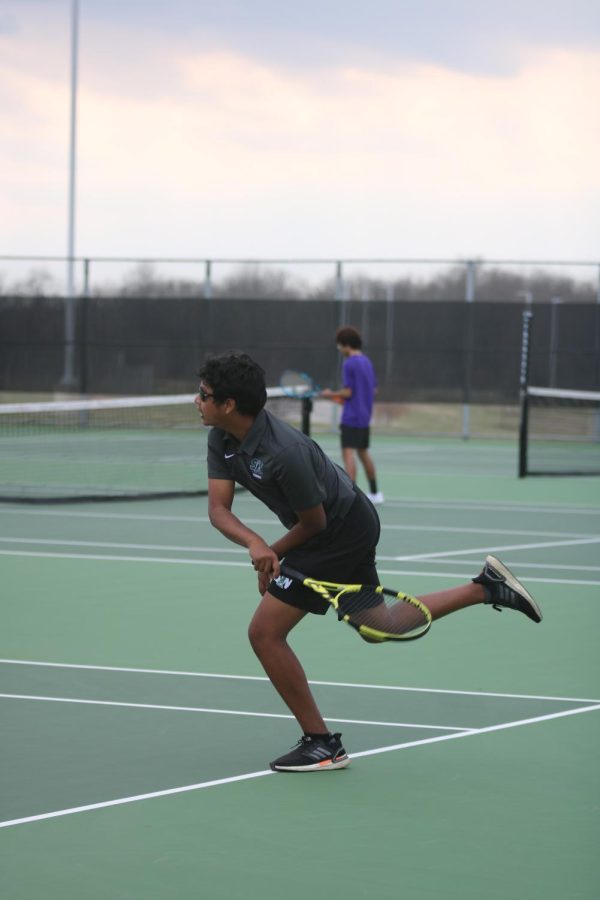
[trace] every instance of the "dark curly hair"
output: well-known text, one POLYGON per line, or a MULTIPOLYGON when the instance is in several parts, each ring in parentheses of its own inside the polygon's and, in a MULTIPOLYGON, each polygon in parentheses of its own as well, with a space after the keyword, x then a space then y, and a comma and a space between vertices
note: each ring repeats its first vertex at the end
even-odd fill
POLYGON ((336 333, 336 344, 343 346, 347 346, 357 350, 362 348, 362 340, 360 332, 352 326, 346 326, 338 329, 336 333))
POLYGON ((210 386, 215 402, 222 403, 228 399, 235 400, 237 411, 243 415, 256 416, 264 406, 267 398, 265 382, 265 372, 251 357, 244 353, 228 352, 223 354, 207 358, 204 364, 197 373, 200 379, 210 386))

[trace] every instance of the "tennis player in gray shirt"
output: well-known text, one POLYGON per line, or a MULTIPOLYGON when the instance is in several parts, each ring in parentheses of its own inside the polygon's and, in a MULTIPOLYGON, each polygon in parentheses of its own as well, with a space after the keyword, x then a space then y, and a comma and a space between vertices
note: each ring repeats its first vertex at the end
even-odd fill
MULTIPOLYGON (((315 579, 379 585, 374 556, 380 533, 379 517, 373 505, 341 468, 331 461, 314 441, 267 411, 264 370, 246 354, 231 353, 209 358, 199 372, 200 382, 196 404, 204 424, 212 427, 208 439, 208 499, 210 523, 228 539, 246 548, 258 577, 259 603, 248 629, 251 645, 269 678, 297 720, 303 733, 296 747, 270 764, 275 771, 307 772, 342 769, 350 763, 339 733, 331 734, 312 695, 303 667, 287 642, 288 633, 309 613, 326 614, 330 604, 300 583, 281 574, 280 562, 315 579), (232 512, 236 483, 247 489, 276 514, 286 531, 271 544, 244 523, 232 512)), ((468 606, 485 603, 517 609, 538 622, 542 614, 513 576, 512 583, 486 563, 481 574, 470 583, 421 597, 435 619, 468 606)))

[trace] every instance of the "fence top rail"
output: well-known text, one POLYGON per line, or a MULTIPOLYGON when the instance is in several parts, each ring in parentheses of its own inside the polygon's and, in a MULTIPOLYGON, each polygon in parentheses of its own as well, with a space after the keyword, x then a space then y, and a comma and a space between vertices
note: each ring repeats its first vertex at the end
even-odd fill
POLYGON ((257 258, 243 257, 212 257, 208 256, 186 257, 109 256, 80 255, 76 256, 50 255, 18 255, 0 254, 0 261, 94 262, 177 263, 261 264, 434 264, 457 265, 499 265, 580 266, 584 267, 600 266, 600 259, 592 260, 560 260, 473 258, 456 258, 352 257, 304 257, 300 258, 286 257, 257 258))

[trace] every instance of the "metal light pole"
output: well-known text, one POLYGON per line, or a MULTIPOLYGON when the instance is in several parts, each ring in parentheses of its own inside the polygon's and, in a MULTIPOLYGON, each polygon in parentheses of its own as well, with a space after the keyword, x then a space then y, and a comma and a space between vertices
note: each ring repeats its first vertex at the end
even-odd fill
POLYGON ((471 431, 470 425, 471 389, 473 344, 473 312, 472 305, 475 299, 476 261, 470 260, 466 264, 466 283, 465 292, 466 314, 466 324, 465 335, 466 339, 465 354, 465 364, 464 387, 462 419, 462 439, 469 439, 471 431))
POLYGON ((68 196, 68 226, 66 288, 64 327, 64 367, 61 385, 70 390, 76 386, 75 367, 76 307, 74 268, 75 262, 75 204, 76 182, 76 142, 77 108, 78 44, 79 0, 71 0, 71 73, 70 118, 69 171, 68 196))

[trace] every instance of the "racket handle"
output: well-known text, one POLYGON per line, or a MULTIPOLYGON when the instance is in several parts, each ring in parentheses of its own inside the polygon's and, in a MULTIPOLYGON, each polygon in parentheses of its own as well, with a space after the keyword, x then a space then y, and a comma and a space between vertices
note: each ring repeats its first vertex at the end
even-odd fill
POLYGON ((288 576, 301 583, 303 583, 307 576, 287 566, 284 562, 280 570, 282 574, 288 576))

